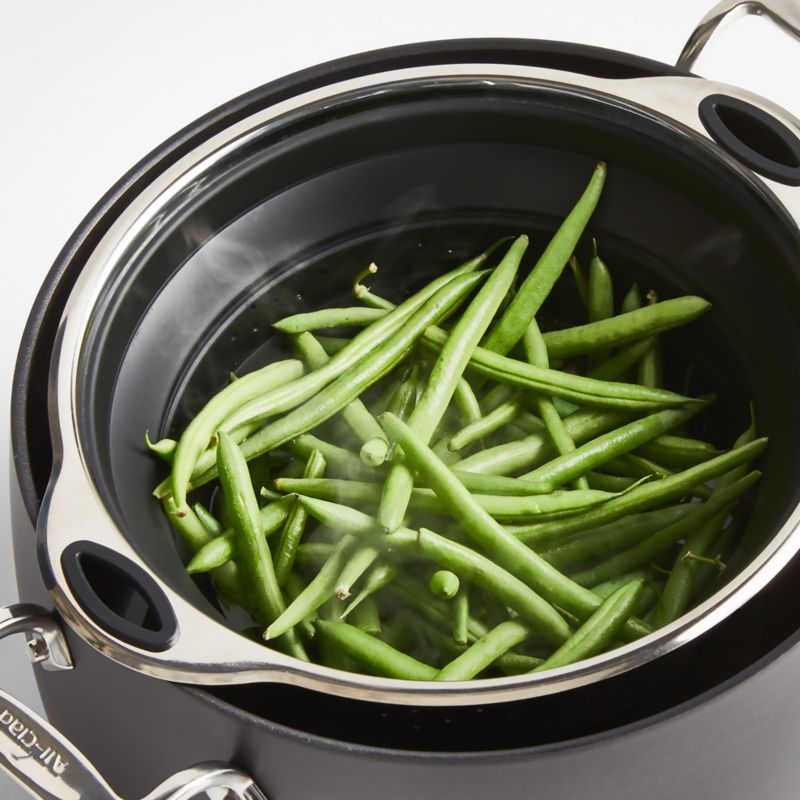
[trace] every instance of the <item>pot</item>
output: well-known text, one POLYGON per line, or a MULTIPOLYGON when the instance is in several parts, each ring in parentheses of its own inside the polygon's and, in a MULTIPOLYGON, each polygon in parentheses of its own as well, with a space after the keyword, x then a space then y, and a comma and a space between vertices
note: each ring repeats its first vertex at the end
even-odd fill
MULTIPOLYGON (((329 789, 330 776, 355 776, 336 785, 356 796, 381 790, 401 769, 440 794, 433 773, 468 795, 499 781, 520 793, 534 775, 565 794, 598 785, 590 766, 664 737, 678 750, 680 726, 704 712, 706 725, 753 706, 711 700, 729 682, 752 696, 772 666, 753 667, 791 640, 797 623, 783 610, 733 657, 730 644, 783 595, 793 573, 796 456, 787 440, 772 447, 749 529, 779 533, 746 541, 738 576, 642 658, 582 680, 584 667, 557 676, 558 694, 542 698, 522 681, 487 687, 458 709, 454 695, 436 698, 443 708, 424 708, 427 698, 362 678, 303 671, 229 633, 219 612, 184 573, 176 550, 164 547, 158 521, 139 500, 156 481, 151 463, 132 456, 133 441, 146 427, 178 425, 231 364, 245 368, 273 353, 253 352, 264 334, 253 326, 284 311, 285 298, 302 293, 310 304, 331 295, 327 281, 293 282, 303 269, 322 276, 333 260, 346 264, 382 248, 383 264, 402 259, 422 279, 430 241, 469 249, 524 216, 546 229, 570 193, 567 185, 600 149, 616 167, 615 191, 598 222, 623 269, 644 268, 654 283, 708 295, 725 313, 721 326, 704 331, 699 358, 721 396, 753 396, 764 427, 786 424, 797 388, 779 366, 800 348, 795 322, 799 157, 796 120, 763 100, 658 65, 582 48, 481 41, 395 49, 305 72, 232 103, 153 156, 122 196, 107 198, 56 269, 30 326, 18 369, 14 445, 23 497, 39 528, 39 568, 31 569, 30 531, 16 526, 22 587, 45 583, 68 630, 64 642, 37 609, 8 610, 5 630, 29 628, 42 665, 64 669, 58 701, 51 708, 44 676, 39 681, 51 717, 83 696, 65 688, 75 678, 131 688, 114 692, 116 717, 133 724, 155 709, 184 709, 179 719, 158 720, 157 741, 174 728, 176 746, 157 748, 147 788, 181 749, 202 754, 211 742, 253 774, 259 786, 287 797, 329 789), (51 438, 34 443, 35 400, 51 368, 51 438), (521 162, 536 166, 543 190, 515 179, 521 162), (237 681, 276 678, 303 686, 227 685, 237 681), (219 688, 186 689, 147 676, 197 683, 219 688), (520 721, 555 716, 545 733, 520 721), (220 264, 236 264, 236 281, 219 279, 220 264), (250 752, 275 755, 274 774, 250 752), (774 335, 786 345, 782 353, 767 357, 774 335), (548 169, 563 182, 563 199, 547 178, 548 169), (312 759, 319 769, 298 773, 296 765, 312 759), (690 687, 667 679, 692 672, 690 687), (161 213, 141 213, 166 196, 161 213), (175 316, 191 297, 192 317, 175 316), (242 285, 249 287, 247 306, 238 301, 242 285), (56 453, 52 462, 41 455, 49 443, 56 453), (215 321, 198 335, 197 319, 215 321), (135 620, 136 602, 150 611, 135 620)), ((29 785, 43 776, 60 788, 90 780, 96 793, 103 787, 49 727, 6 698, 7 756, 31 753, 30 734, 49 743, 40 757, 7 763, 29 785)), ((71 710, 63 714, 65 731, 129 794, 143 792, 120 764, 103 763, 102 735, 82 730, 71 710)), ((722 409, 721 434, 740 424, 733 409, 722 409)), ((231 776, 215 765, 202 775, 231 776)), ((246 780, 233 791, 256 792, 246 780)))

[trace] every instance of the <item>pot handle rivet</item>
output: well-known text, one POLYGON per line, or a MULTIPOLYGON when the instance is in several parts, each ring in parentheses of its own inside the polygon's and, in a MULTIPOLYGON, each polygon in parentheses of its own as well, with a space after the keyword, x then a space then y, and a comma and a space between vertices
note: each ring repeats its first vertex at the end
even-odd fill
POLYGON ((786 32, 800 40, 800 7, 795 0, 722 0, 712 8, 698 24, 687 41, 676 63, 677 68, 690 72, 707 43, 724 22, 728 22, 740 16, 750 15, 763 16, 771 20, 786 32))

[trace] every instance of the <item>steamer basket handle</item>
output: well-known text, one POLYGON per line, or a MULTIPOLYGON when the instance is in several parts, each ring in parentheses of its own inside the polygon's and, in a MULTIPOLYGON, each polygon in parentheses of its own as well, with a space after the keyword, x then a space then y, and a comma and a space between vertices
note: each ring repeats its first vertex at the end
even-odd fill
MULTIPOLYGON (((74 800, 79 797, 94 800, 121 800, 83 754, 55 728, 22 703, 0 689, 0 769, 6 772, 34 797, 40 800, 74 800)), ((33 660, 45 669, 53 671, 70 670, 73 666, 66 640, 58 623, 45 609, 32 605, 20 604, 0 607, 0 639, 15 633, 25 633, 33 660)), ((172 776, 143 800, 190 800, 212 788, 225 788, 236 800, 268 800, 247 775, 225 764, 208 763, 196 766, 172 776)))
POLYGON ((732 21, 738 17, 749 15, 765 16, 787 33, 800 40, 800 6, 796 0, 723 0, 712 8, 699 23, 687 41, 676 63, 677 67, 687 71, 691 71, 700 54, 710 39, 723 24, 732 21))

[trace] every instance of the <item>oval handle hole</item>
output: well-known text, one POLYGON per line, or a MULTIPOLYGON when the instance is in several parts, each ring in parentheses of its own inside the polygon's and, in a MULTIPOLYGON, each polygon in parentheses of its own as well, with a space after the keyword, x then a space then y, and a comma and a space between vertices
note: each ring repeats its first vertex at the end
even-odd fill
POLYGON ((159 651, 167 650, 174 640, 177 632, 177 623, 171 607, 162 590, 149 574, 125 557, 103 546, 84 541, 74 543, 65 549, 61 559, 65 575, 76 599, 88 616, 117 638, 144 649, 159 651))
POLYGON ((800 185, 800 140, 788 127, 760 108, 735 98, 717 94, 704 98, 699 107, 700 118, 709 133, 725 150, 759 174, 777 181, 791 185, 800 185))

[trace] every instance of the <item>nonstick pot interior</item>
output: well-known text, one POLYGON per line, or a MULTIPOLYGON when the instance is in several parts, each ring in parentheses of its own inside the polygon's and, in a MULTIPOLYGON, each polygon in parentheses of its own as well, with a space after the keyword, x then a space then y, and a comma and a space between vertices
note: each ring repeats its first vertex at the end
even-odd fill
MULTIPOLYGON (((753 399, 761 433, 772 436, 741 559, 751 558, 796 505, 798 465, 793 409, 799 378, 785 365, 797 363, 799 349, 797 240, 782 212, 729 161, 666 126, 609 104, 564 92, 472 82, 435 89, 412 82, 381 95, 355 98, 302 114, 241 151, 160 222, 159 236, 130 262, 99 303, 88 332, 77 421, 96 482, 118 524, 157 574, 219 621, 225 621, 213 603, 183 571, 183 555, 150 491, 164 473, 143 448, 143 432, 173 436, 227 379, 230 370, 245 371, 287 353, 286 344, 270 333, 270 323, 293 311, 351 301, 348 285, 369 260, 380 264, 375 289, 397 299, 441 271, 476 253, 501 234, 528 232, 535 257, 580 192, 597 160, 608 161, 610 179, 579 255, 595 235, 621 287, 634 280, 666 297, 689 292, 710 298, 715 311, 689 329, 669 335, 669 381, 678 387, 692 364, 691 392, 717 392, 713 424, 696 431, 724 447, 748 424, 748 400, 753 399)), ((277 686, 218 690, 235 699, 246 693, 267 715, 295 705, 301 718, 335 720, 338 738, 355 740, 379 728, 393 744, 424 738, 422 718, 436 739, 466 715, 474 722, 454 735, 454 750, 509 746, 494 724, 482 726, 481 713, 497 719, 509 710, 462 709, 455 713, 364 706, 371 722, 332 711, 338 703, 357 708, 363 705, 277 686)), ((581 319, 577 297, 565 283, 548 302, 542 317, 554 325, 581 319)), ((553 713, 566 700, 555 697, 514 705, 515 713, 553 713)), ((518 747, 562 735, 535 726, 522 734, 506 732, 518 747)), ((643 704, 616 701, 619 723, 641 713, 643 704)), ((604 683, 604 692, 622 690, 627 678, 604 683)))

